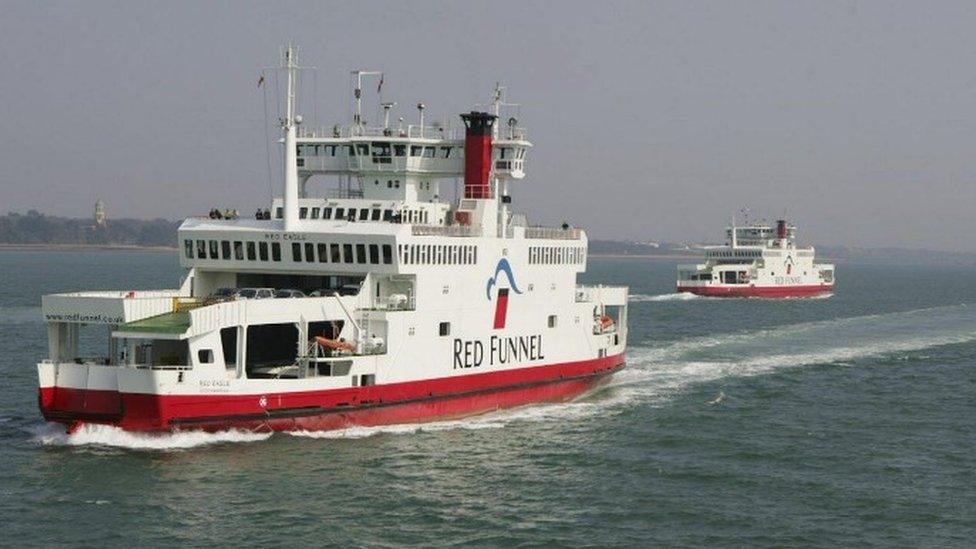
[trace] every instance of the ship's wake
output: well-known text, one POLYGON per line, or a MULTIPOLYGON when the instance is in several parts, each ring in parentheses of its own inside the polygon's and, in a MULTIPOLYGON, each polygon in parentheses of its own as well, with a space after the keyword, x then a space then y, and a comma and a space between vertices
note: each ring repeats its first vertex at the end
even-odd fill
MULTIPOLYGON (((292 436, 317 439, 357 439, 383 435, 411 435, 458 430, 499 429, 528 423, 577 421, 620 413, 635 406, 661 406, 695 385, 727 378, 739 378, 816 365, 846 366, 853 362, 874 357, 884 358, 940 346, 976 341, 976 305, 959 305, 779 326, 771 329, 686 339, 661 346, 636 346, 628 350, 627 368, 614 375, 608 383, 570 402, 533 405, 493 412, 462 419, 372 427, 352 427, 337 431, 288 433, 292 436)), ((214 433, 186 432, 153 435, 129 433, 113 427, 88 425, 69 435, 59 426, 44 427, 35 438, 45 445, 118 447, 136 450, 178 450, 202 446, 267 440, 271 434, 231 431, 214 433)), ((640 330, 641 326, 631 326, 632 331, 640 330)), ((719 405, 724 398, 713 401, 719 405)))
POLYGON ((272 435, 266 432, 258 433, 240 430, 231 430, 215 432, 191 431, 184 431, 168 433, 132 433, 113 426, 90 424, 84 425, 72 433, 66 433, 63 424, 45 424, 36 429, 34 438, 43 445, 75 447, 99 447, 146 451, 173 451, 220 444, 263 441, 272 435))
POLYGON ((968 304, 779 326, 772 329, 687 339, 659 347, 634 347, 628 351, 628 368, 615 376, 604 401, 609 406, 624 404, 661 404, 692 385, 725 378, 761 375, 791 368, 827 364, 846 365, 859 360, 903 354, 940 346, 976 341, 976 307, 968 304))
POLYGON ((703 299, 709 299, 709 298, 686 292, 678 292, 676 293, 650 295, 646 294, 630 294, 628 300, 631 302, 655 302, 678 301, 685 301, 703 299))

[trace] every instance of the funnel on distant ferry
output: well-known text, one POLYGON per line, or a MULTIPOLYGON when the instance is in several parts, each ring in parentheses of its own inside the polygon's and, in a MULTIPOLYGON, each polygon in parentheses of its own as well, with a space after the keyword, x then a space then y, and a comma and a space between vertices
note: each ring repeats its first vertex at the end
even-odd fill
POLYGON ((777 221, 777 238, 781 240, 787 239, 788 235, 787 224, 786 220, 781 219, 777 221))
POLYGON ((498 117, 489 113, 472 111, 472 112, 460 115, 466 127, 465 146, 464 197, 468 199, 482 199, 491 198, 491 190, 489 181, 491 168, 493 125, 498 117))

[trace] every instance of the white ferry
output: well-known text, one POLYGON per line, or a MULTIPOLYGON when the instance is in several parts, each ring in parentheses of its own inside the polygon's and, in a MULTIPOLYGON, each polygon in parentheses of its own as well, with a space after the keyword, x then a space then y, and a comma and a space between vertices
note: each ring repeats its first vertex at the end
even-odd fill
POLYGON ((587 266, 587 237, 579 228, 529 226, 524 215, 513 214, 509 183, 523 179, 530 143, 514 115, 502 129, 498 123, 502 110, 512 110, 498 87, 490 111, 462 114, 463 127, 425 124, 422 103, 418 125, 389 124, 390 103, 382 104, 386 120, 370 125, 362 114, 363 82, 383 79, 376 71, 354 71, 356 111, 351 124, 322 131, 304 128, 296 109, 296 49, 284 48, 281 69, 287 89, 283 119, 284 171, 282 196, 250 220, 213 211, 208 218, 188 218, 179 229, 179 255, 187 273, 177 289, 96 291, 43 296, 42 306, 49 332, 49 356, 38 364, 40 408, 44 417, 74 429, 86 423, 108 424, 139 432, 188 429, 323 430, 462 416, 534 402, 569 399, 594 386, 625 365, 627 287, 579 286, 575 279, 587 266), (337 185, 325 196, 310 195, 307 183, 315 177, 337 185), (95 353, 82 351, 100 327, 105 338, 95 353), (456 197, 446 200, 453 182, 456 197))
POLYGON ((834 265, 815 261, 814 247, 797 247, 795 241, 796 227, 778 219, 775 228, 765 224, 752 224, 738 228, 734 223, 726 229, 727 239, 726 245, 707 248, 704 262, 693 265, 678 265, 677 292, 688 292, 699 295, 717 297, 758 297, 775 298, 823 296, 832 293, 834 288, 834 265))

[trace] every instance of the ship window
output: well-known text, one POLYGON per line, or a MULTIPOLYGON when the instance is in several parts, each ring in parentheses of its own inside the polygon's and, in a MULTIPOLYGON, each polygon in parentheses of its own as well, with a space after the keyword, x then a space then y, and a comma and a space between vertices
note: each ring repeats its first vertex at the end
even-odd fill
POLYGON ((344 208, 336 208, 335 213, 335 219, 340 220, 344 219, 344 216, 345 212, 344 208))
POLYGON ((247 259, 250 261, 255 261, 257 256, 256 255, 255 243, 248 241, 247 244, 247 259))
POLYGON ((375 374, 363 374, 360 378, 360 386, 368 386, 375 385, 375 374))
POLYGON ((417 157, 421 156, 423 148, 424 147, 418 146, 411 146, 410 151, 410 156, 413 157, 417 157))
POLYGON ((305 253, 305 262, 314 262, 315 260, 314 253, 315 255, 314 244, 312 243, 304 243, 305 253))
POLYGON ((334 243, 330 245, 330 261, 333 263, 341 263, 341 252, 339 244, 334 243))
POLYGON ((353 263, 353 248, 351 244, 343 244, 343 257, 345 263, 353 263))
POLYGON ((317 246, 318 261, 321 263, 327 262, 328 257, 327 244, 323 243, 318 243, 317 246))
POLYGON ((426 146, 428 147, 424 147, 423 154, 424 158, 435 158, 435 148, 431 146, 426 146))
POLYGON ((382 215, 381 210, 377 209, 373 209, 371 213, 371 220, 374 221, 379 221, 382 215))
POLYGON ((387 244, 382 246, 383 264, 392 264, 392 249, 391 245, 387 244))
POLYGON ((221 241, 221 245, 222 259, 227 260, 231 260, 231 246, 230 241, 221 241))
POLYGON ((319 219, 321 208, 317 207, 315 207, 311 209, 311 214, 310 218, 313 219, 319 219))
POLYGON ((366 263, 366 249, 365 244, 356 244, 356 253, 357 263, 362 264, 366 263))
POLYGON ((369 258, 371 264, 379 264, 379 246, 375 244, 369 244, 369 258))
POLYGON ((268 247, 266 242, 259 242, 258 245, 259 252, 259 256, 261 261, 268 261, 268 247))
POLYGON ((237 359, 237 338, 238 328, 235 326, 231 327, 227 327, 220 330, 220 334, 221 342, 225 364, 225 366, 230 367, 236 365, 237 359))
POLYGON ((294 262, 302 262, 301 251, 301 244, 296 242, 297 243, 292 243, 292 254, 294 262))
POLYGON ((234 241, 234 259, 240 261, 244 259, 244 249, 242 241, 234 241))
POLYGON ((347 155, 351 157, 355 157, 356 155, 354 147, 351 145, 347 145, 349 146, 346 146, 347 151, 347 155))
POLYGON ((218 259, 218 242, 215 240, 210 240, 209 245, 210 259, 218 259))
POLYGON ((441 147, 442 157, 446 159, 450 158, 452 151, 453 147, 441 147))
POLYGON ((383 218, 382 216, 383 221, 391 221, 393 217, 393 211, 390 209, 386 209, 384 210, 383 211, 383 218))
POLYGON ((276 210, 276 218, 278 219, 282 219, 283 217, 283 209, 282 207, 278 207, 276 210))
POLYGON ((372 142, 372 153, 373 161, 377 163, 390 163, 391 149, 390 143, 386 142, 372 142))
POLYGON ((451 326, 450 322, 439 322, 439 336, 446 336, 450 335, 450 330, 451 326))
POLYGON ((299 215, 300 219, 306 219, 308 214, 308 208, 306 207, 301 207, 299 210, 299 215))
POLYGON ((324 207, 322 218, 325 219, 331 219, 332 215, 332 208, 330 207, 326 207, 325 209, 324 207))
POLYGON ((198 359, 199 363, 206 364, 213 363, 213 351, 210 349, 199 349, 198 352, 198 359))
POLYGON ((548 327, 551 328, 555 328, 557 324, 557 316, 555 315, 549 315, 548 318, 548 327))
POLYGON ((369 154, 369 148, 368 144, 362 143, 356 145, 357 151, 357 155, 360 156, 368 156, 369 154))
POLYGON ((280 243, 275 242, 271 243, 271 248, 272 260, 278 262, 276 261, 281 261, 281 248, 280 243))
POLYGON ((364 221, 369 219, 369 209, 365 208, 363 208, 359 210, 359 219, 360 221, 364 221))
POLYGON ((193 242, 191 239, 187 239, 184 241, 185 249, 185 254, 186 258, 191 259, 193 258, 193 242))
POLYGON ((406 145, 402 144, 395 144, 393 147, 395 156, 402 157, 406 156, 406 145))
POLYGON ((295 365, 298 346, 298 329, 296 323, 283 323, 279 324, 271 324, 251 325, 247 327, 246 348, 245 360, 247 377, 252 379, 259 378, 274 378, 279 379, 284 376, 280 375, 281 366, 295 365))

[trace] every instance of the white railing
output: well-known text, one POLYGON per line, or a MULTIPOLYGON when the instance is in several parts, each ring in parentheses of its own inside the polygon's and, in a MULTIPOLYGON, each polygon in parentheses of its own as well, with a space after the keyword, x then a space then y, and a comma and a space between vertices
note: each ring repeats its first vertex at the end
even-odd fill
POLYGON ((440 226, 426 225, 412 225, 411 229, 413 236, 435 236, 458 237, 470 237, 481 236, 481 230, 472 226, 462 225, 440 226))
POLYGON ((534 239, 574 240, 580 239, 582 235, 581 229, 573 228, 535 227, 525 227, 525 238, 534 239))
POLYGON ((438 124, 427 124, 423 126, 411 124, 406 126, 385 128, 377 126, 341 126, 310 128, 298 128, 298 138, 337 138, 337 139, 358 137, 381 138, 400 138, 423 139, 459 139, 465 137, 460 128, 438 124))

